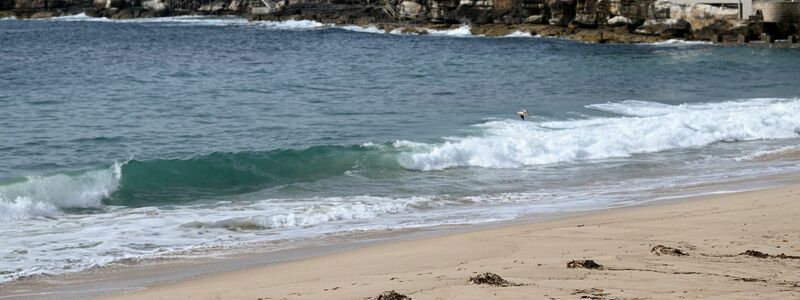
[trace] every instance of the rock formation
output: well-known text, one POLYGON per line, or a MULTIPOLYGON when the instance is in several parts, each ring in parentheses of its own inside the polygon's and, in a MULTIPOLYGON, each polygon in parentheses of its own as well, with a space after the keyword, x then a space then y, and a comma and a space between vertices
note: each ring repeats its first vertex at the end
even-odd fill
POLYGON ((760 20, 739 20, 739 9, 703 4, 686 5, 672 3, 666 0, 262 0, 189 0, 0 0, 0 16, 13 15, 20 17, 43 17, 84 12, 88 15, 116 18, 145 17, 190 14, 205 14, 210 15, 233 14, 244 15, 253 20, 311 19, 326 23, 367 25, 374 24, 388 30, 398 28, 411 32, 425 32, 424 28, 444 28, 456 24, 471 24, 474 32, 490 35, 507 33, 513 30, 530 32, 535 34, 565 36, 580 40, 596 42, 646 42, 675 38, 711 40, 723 38, 757 40, 765 31, 778 38, 797 34, 800 21, 800 14, 784 13, 778 16, 774 10, 762 9, 771 18, 780 18, 783 23, 777 24, 760 22, 760 20))

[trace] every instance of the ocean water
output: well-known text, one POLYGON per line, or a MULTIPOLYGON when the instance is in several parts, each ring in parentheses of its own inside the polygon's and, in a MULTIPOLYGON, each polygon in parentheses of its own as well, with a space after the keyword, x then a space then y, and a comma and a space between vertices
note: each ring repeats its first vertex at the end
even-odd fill
POLYGON ((546 214, 628 205, 690 191, 700 185, 798 172, 796 161, 750 159, 759 154, 792 149, 800 142, 800 51, 788 49, 755 49, 673 41, 643 45, 597 45, 519 34, 495 38, 470 36, 468 26, 421 35, 386 34, 374 28, 340 27, 308 21, 250 23, 238 18, 189 17, 115 21, 74 16, 42 20, 0 20, 0 283, 31 275, 69 273, 128 259, 178 255, 192 249, 242 247, 267 240, 285 244, 300 239, 378 230, 492 222, 546 214), (534 115, 522 122, 515 113, 524 107, 534 115))

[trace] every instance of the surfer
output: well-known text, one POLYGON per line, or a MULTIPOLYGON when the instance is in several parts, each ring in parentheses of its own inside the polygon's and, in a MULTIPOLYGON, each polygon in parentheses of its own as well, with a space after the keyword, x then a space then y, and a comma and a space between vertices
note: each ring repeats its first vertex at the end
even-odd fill
POLYGON ((517 112, 518 116, 524 121, 526 116, 529 116, 529 114, 527 110, 523 109, 522 110, 517 112))

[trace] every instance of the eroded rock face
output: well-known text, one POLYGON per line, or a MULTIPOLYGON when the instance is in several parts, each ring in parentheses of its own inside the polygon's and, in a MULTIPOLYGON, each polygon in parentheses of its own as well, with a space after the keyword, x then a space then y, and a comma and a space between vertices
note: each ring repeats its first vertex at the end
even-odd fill
POLYGON ((203 5, 198 8, 198 11, 206 13, 217 14, 222 11, 227 7, 227 3, 226 2, 222 0, 218 0, 208 4, 203 5))
POLYGON ((146 0, 148 1, 143 1, 141 4, 143 9, 155 12, 163 12, 167 10, 168 8, 167 4, 164 1, 160 0, 146 0))
POLYGON ((637 33, 652 35, 656 35, 672 37, 682 37, 689 33, 691 27, 688 21, 681 19, 650 19, 645 21, 643 25, 636 30, 637 33))
POLYGON ((240 0, 231 0, 227 7, 227 10, 233 12, 244 12, 245 10, 245 5, 244 1, 240 0))
POLYGON ((425 16, 425 11, 424 7, 420 4, 414 1, 407 0, 401 2, 399 6, 400 6, 399 13, 401 17, 417 19, 425 16))
POLYGON ((710 38, 710 34, 735 34, 738 27, 746 27, 746 23, 738 20, 738 9, 734 8, 719 7, 703 4, 686 5, 676 4, 664 0, 660 0, 653 3, 653 11, 652 15, 648 16, 648 20, 637 31, 648 34, 674 35, 679 36, 682 31, 684 35, 688 32, 696 37, 705 38, 710 38))
POLYGON ((586 26, 594 26, 598 25, 598 16, 601 10, 599 9, 598 0, 576 0, 576 14, 574 20, 578 24, 586 26))

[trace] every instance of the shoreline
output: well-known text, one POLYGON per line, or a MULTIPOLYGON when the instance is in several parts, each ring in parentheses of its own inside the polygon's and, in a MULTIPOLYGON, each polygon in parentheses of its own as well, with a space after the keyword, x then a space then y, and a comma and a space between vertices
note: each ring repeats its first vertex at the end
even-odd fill
POLYGON ((24 14, 13 14, 3 15, 4 11, 0 11, 0 18, 14 18, 18 20, 46 20, 52 18, 78 16, 82 14, 90 18, 105 18, 113 20, 150 19, 164 17, 185 17, 189 16, 204 17, 240 17, 245 19, 249 22, 268 21, 274 22, 293 21, 311 21, 338 26, 356 26, 366 30, 373 28, 388 33, 396 32, 401 34, 424 35, 437 31, 456 30, 468 25, 470 33, 475 36, 494 37, 506 37, 512 34, 521 33, 533 36, 561 38, 578 42, 595 43, 640 44, 654 43, 675 40, 691 42, 700 42, 709 40, 670 36, 640 34, 631 32, 627 26, 611 26, 591 27, 563 26, 543 24, 509 24, 429 23, 385 22, 339 22, 333 19, 328 20, 324 19, 303 18, 298 16, 292 16, 288 18, 264 18, 263 16, 244 14, 199 14, 189 13, 163 16, 126 14, 119 16, 112 16, 83 11, 66 11, 61 13, 50 11, 45 13, 41 12, 28 15, 24 14))
POLYGON ((706 196, 680 201, 614 209, 538 223, 521 224, 470 232, 385 244, 290 262, 207 276, 152 287, 142 291, 100 298, 109 299, 159 298, 164 299, 201 298, 346 299, 373 297, 392 289, 415 299, 462 299, 541 297, 566 298, 588 296, 598 298, 632 297, 659 298, 701 298, 713 296, 743 297, 792 298, 800 296, 800 275, 795 271, 800 265, 799 230, 795 221, 800 213, 800 184, 726 195, 706 196), (482 286, 469 283, 468 278, 484 272, 496 273, 512 283, 506 286, 482 286), (567 268, 568 261, 594 260, 603 267, 588 270, 567 268))
POLYGON ((480 299, 492 296, 502 299, 551 297, 562 298, 589 296, 600 298, 630 297, 661 298, 702 298, 711 296, 764 297, 797 297, 800 293, 800 274, 794 272, 800 265, 798 243, 800 232, 795 221, 800 213, 800 183, 786 186, 724 195, 703 196, 676 201, 664 201, 642 206, 616 208, 547 221, 512 225, 385 244, 237 271, 226 272, 155 286, 133 293, 99 297, 105 299, 161 298, 166 299, 201 298, 328 299, 362 299, 375 296, 392 289, 415 299, 455 298, 480 299), (514 284, 509 286, 481 286, 469 283, 468 278, 484 272, 496 273, 514 284), (566 268, 568 261, 589 259, 605 267, 588 270, 566 268))
POLYGON ((397 22, 343 22, 333 19, 317 19, 298 16, 271 18, 248 14, 206 14, 194 12, 185 12, 169 15, 154 15, 125 13, 121 15, 107 15, 85 10, 70 10, 61 12, 53 11, 20 14, 13 11, 0 11, 0 19, 27 20, 43 20, 84 15, 89 18, 104 18, 110 20, 119 20, 152 19, 175 17, 235 17, 246 19, 248 23, 263 21, 273 22, 296 21, 308 21, 341 28, 350 27, 359 27, 359 32, 371 32, 388 34, 439 35, 443 32, 450 31, 468 30, 469 35, 477 37, 524 37, 555 38, 583 43, 598 44, 651 44, 675 42, 684 43, 701 43, 722 46, 743 46, 755 48, 800 48, 800 44, 794 39, 775 39, 767 35, 762 40, 722 33, 714 35, 700 37, 673 35, 639 33, 629 26, 598 26, 588 27, 525 23, 507 24, 489 23, 485 24, 473 23, 419 23, 397 22))
MULTIPOLYGON (((281 268, 287 265, 302 265, 310 261, 325 260, 344 255, 362 256, 362 252, 373 253, 375 248, 392 248, 396 246, 409 244, 424 248, 427 241, 440 241, 466 236, 494 236, 493 232, 548 227, 566 222, 586 223, 590 220, 633 212, 655 213, 676 206, 702 205, 717 198, 739 197, 744 194, 761 194, 791 188, 800 189, 800 180, 793 174, 768 176, 707 186, 700 185, 698 190, 685 189, 688 193, 676 193, 672 196, 646 200, 624 206, 600 208, 586 211, 565 212, 483 224, 457 225, 363 233, 354 235, 325 237, 291 245, 277 250, 258 250, 252 247, 238 251, 222 252, 219 256, 207 255, 198 257, 166 258, 141 261, 132 265, 119 265, 97 268, 70 274, 29 278, 0 285, 0 299, 20 299, 34 297, 41 299, 56 299, 68 293, 76 298, 127 298, 172 286, 180 286, 192 281, 228 276, 257 269, 281 268), (749 184, 750 188, 742 188, 749 184)), ((200 297, 197 295, 182 295, 177 298, 190 297, 200 297)))

